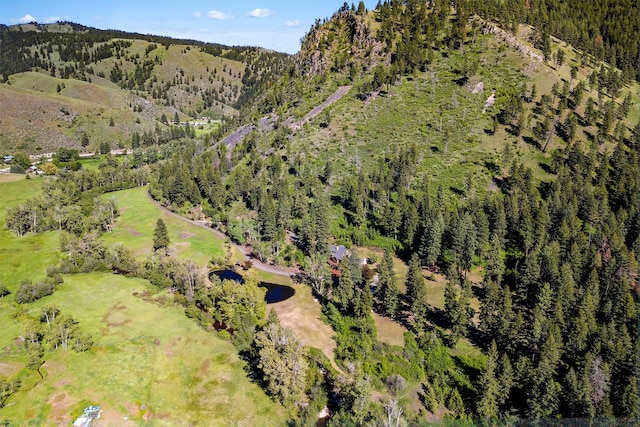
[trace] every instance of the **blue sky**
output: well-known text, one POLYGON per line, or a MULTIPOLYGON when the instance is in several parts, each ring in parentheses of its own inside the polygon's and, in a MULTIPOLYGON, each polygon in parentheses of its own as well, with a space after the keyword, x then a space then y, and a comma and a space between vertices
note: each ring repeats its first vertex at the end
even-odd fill
MULTIPOLYGON (((294 53, 299 50, 300 40, 317 18, 329 17, 342 6, 344 0, 189 0, 159 0, 153 1, 141 0, 0 0, 0 23, 10 25, 32 21, 44 23, 66 20, 92 27, 175 37, 232 45, 243 45, 260 46, 283 52, 294 53)), ((365 4, 370 10, 376 6, 377 0, 365 0, 365 4)))

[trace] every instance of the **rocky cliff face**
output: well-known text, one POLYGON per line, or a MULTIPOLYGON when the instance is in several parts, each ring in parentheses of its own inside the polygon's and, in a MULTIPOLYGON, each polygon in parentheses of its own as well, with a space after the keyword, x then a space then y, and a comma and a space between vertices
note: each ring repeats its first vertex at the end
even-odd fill
POLYGON ((329 21, 321 23, 317 21, 303 41, 301 49, 296 58, 295 68, 297 73, 304 75, 318 75, 329 71, 338 73, 342 72, 357 73, 368 70, 379 63, 383 62, 388 64, 391 56, 385 52, 383 44, 376 38, 374 33, 368 24, 366 15, 358 15, 353 12, 338 12, 329 21))

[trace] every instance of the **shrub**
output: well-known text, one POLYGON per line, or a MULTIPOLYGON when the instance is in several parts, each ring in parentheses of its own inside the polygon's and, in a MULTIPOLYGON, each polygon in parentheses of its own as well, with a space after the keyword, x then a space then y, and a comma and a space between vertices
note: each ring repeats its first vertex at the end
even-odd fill
POLYGON ((33 302, 45 296, 51 295, 53 293, 55 286, 53 282, 41 282, 34 284, 28 279, 24 279, 15 294, 15 301, 22 304, 33 302))
POLYGON ((25 169, 22 166, 18 165, 11 165, 10 169, 10 173, 17 174, 23 174, 25 173, 25 169))
POLYGON ((8 288, 4 284, 0 283, 0 298, 2 298, 5 296, 10 294, 10 292, 8 288))
POLYGON ((46 272, 47 276, 50 277, 54 277, 55 275, 60 273, 60 271, 59 267, 55 265, 50 265, 52 266, 47 267, 46 272))

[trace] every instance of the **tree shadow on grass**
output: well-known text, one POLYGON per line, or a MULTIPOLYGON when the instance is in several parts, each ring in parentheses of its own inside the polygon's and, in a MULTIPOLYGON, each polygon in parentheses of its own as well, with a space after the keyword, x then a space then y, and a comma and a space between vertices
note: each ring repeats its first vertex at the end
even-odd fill
POLYGON ((427 312, 427 318, 428 322, 440 328, 445 329, 449 327, 449 323, 446 318, 445 311, 435 307, 431 307, 427 312))
POLYGON ((530 136, 523 136, 522 139, 524 142, 540 150, 542 149, 542 147, 539 142, 534 139, 530 136))

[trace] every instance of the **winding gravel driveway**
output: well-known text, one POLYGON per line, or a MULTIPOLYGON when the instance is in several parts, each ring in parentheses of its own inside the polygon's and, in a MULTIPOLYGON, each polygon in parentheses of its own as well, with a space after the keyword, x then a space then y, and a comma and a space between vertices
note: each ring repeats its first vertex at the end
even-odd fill
MULTIPOLYGON (((274 274, 290 277, 301 272, 299 270, 288 269, 264 263, 259 260, 252 255, 252 250, 250 246, 236 244, 232 242, 230 243, 242 253, 246 261, 250 261, 253 267, 259 270, 274 274)), ((147 195, 152 202, 160 209, 167 214, 187 222, 193 225, 207 230, 214 234, 218 238, 226 241, 229 238, 225 234, 218 230, 207 226, 190 219, 184 217, 168 209, 152 198, 150 194, 147 191, 147 195)))

